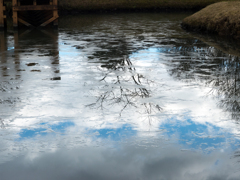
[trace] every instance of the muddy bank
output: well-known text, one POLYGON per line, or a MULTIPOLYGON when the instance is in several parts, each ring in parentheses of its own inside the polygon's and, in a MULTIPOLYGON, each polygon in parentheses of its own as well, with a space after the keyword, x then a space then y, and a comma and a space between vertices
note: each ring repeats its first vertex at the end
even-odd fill
MULTIPOLYGON (((58 0, 59 14, 73 14, 89 12, 98 12, 121 11, 142 11, 163 10, 168 11, 168 10, 172 11, 183 10, 195 10, 193 11, 199 10, 209 5, 214 3, 221 2, 221 0, 166 0, 58 0)), ((7 16, 12 17, 12 0, 5 0, 4 3, 6 7, 6 12, 7 16)), ((225 0, 228 1, 237 1, 235 0, 225 0)))
MULTIPOLYGON (((220 2, 220 0, 177 0, 179 1, 173 0, 80 0, 82 1, 76 0, 59 0, 59 8, 61 12, 66 11, 77 11, 75 12, 84 11, 105 11, 126 10, 142 10, 163 9, 177 9, 181 10, 188 9, 198 9, 203 8, 213 3, 220 2)), ((232 1, 234 0, 230 0, 228 1, 232 1)))
POLYGON ((212 33, 217 34, 221 36, 230 36, 236 39, 240 39, 240 2, 235 1, 237 2, 223 2, 217 3, 210 5, 198 12, 184 19, 182 23, 182 27, 187 30, 195 31, 199 32, 208 33, 212 33))

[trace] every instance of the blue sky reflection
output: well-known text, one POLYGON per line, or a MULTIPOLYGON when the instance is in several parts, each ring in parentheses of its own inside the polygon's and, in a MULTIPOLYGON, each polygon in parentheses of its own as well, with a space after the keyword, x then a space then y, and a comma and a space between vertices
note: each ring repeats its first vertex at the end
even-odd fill
POLYGON ((45 126, 43 127, 31 129, 22 129, 20 133, 19 134, 20 138, 18 139, 20 140, 28 138, 33 138, 37 136, 44 136, 50 133, 56 132, 59 133, 64 133, 68 127, 76 125, 73 122, 69 121, 67 122, 61 122, 57 124, 52 124, 50 125, 46 123, 41 123, 40 126, 45 126))
POLYGON ((191 120, 192 119, 187 117, 185 121, 178 121, 173 118, 168 121, 172 123, 165 123, 160 127, 166 129, 166 135, 171 138, 176 138, 178 139, 178 143, 183 145, 187 148, 206 150, 210 150, 210 151, 214 149, 222 148, 225 146, 229 146, 233 149, 237 149, 236 148, 235 144, 239 144, 240 140, 234 138, 234 135, 228 132, 221 128, 209 123, 203 124, 198 123, 191 120))
POLYGON ((122 126, 122 127, 114 129, 108 128, 101 129, 95 130, 91 130, 87 132, 90 134, 95 134, 97 138, 110 139, 116 141, 118 141, 124 138, 128 138, 133 136, 137 134, 137 131, 133 129, 130 125, 126 124, 122 126))

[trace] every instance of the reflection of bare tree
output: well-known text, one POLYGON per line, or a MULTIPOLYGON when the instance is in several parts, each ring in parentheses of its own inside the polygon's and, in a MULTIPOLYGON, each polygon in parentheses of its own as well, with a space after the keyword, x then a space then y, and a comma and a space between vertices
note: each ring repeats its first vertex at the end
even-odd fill
MULTIPOLYGON (((240 150, 236 150, 238 151, 235 151, 233 157, 238 158, 240 158, 240 150)), ((239 162, 240 162, 240 161, 239 160, 239 162)))
POLYGON ((234 167, 236 167, 235 171, 238 172, 239 172, 239 168, 238 163, 240 163, 240 149, 239 146, 237 150, 234 150, 236 151, 232 154, 231 159, 234 159, 236 164, 236 166, 234 167))
POLYGON ((98 95, 96 102, 87 106, 91 107, 105 109, 107 106, 120 105, 121 108, 119 114, 120 118, 125 109, 131 106, 137 108, 144 107, 144 111, 148 116, 149 119, 151 119, 152 112, 161 111, 162 108, 160 106, 150 102, 144 101, 140 101, 148 98, 151 96, 151 90, 148 88, 153 82, 143 76, 143 75, 136 72, 136 69, 129 58, 125 56, 121 61, 115 61, 110 64, 102 65, 101 70, 104 74, 103 78, 99 80, 104 83, 103 89, 104 91, 98 95))
POLYGON ((169 65, 169 71, 170 75, 179 80, 186 82, 191 82, 196 81, 201 82, 212 89, 209 93, 212 97, 219 99, 219 105, 223 110, 231 113, 233 119, 240 119, 240 109, 240 66, 239 57, 235 56, 228 55, 212 47, 199 48, 199 47, 186 48, 187 47, 179 49, 180 58, 174 58, 169 65))
POLYGON ((179 80, 187 82, 196 80, 199 81, 208 80, 212 78, 211 75, 218 70, 222 63, 222 59, 219 59, 219 57, 224 58, 224 54, 222 52, 215 49, 211 47, 197 47, 199 46, 188 47, 188 48, 180 46, 180 47, 175 48, 179 50, 179 57, 174 59, 170 61, 169 66, 170 67, 169 71, 170 75, 179 80))
POLYGON ((207 82, 207 84, 212 86, 212 89, 211 94, 218 98, 219 98, 219 106, 225 110, 231 113, 233 119, 239 120, 240 116, 240 98, 239 100, 240 94, 240 64, 239 59, 240 58, 236 57, 229 56, 229 59, 225 60, 223 68, 222 66, 217 73, 217 76, 207 82))
POLYGON ((5 127, 4 121, 0 118, 0 125, 3 130, 5 127))

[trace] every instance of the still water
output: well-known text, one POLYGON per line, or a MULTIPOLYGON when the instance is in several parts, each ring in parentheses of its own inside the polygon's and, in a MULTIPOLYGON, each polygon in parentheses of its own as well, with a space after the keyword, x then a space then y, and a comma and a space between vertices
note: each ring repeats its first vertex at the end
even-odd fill
POLYGON ((122 14, 97 14, 60 17, 59 30, 45 29, 14 32, 10 30, 0 35, 0 180, 7 180, 90 180, 124 179, 135 180, 240 180, 240 175, 240 101, 239 96, 240 92, 239 61, 240 51, 238 43, 205 35, 190 34, 180 28, 181 20, 190 14, 178 13, 124 13, 122 14))

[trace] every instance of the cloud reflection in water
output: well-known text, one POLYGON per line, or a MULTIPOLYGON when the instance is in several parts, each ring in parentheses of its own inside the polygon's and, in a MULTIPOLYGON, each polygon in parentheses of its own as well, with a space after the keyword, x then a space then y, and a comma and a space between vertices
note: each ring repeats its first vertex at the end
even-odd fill
POLYGON ((145 145, 134 139, 134 144, 126 143, 122 144, 120 149, 114 149, 108 148, 108 144, 104 147, 80 147, 69 150, 63 148, 52 153, 45 153, 39 154, 33 158, 29 155, 25 155, 24 157, 19 157, 0 166, 1 180, 17 179, 22 180, 26 180, 30 179, 39 180, 43 179, 48 180, 56 179, 61 180, 69 179, 74 180, 80 180, 99 179, 97 180, 124 179, 134 180, 141 179, 146 179, 153 180, 158 179, 163 180, 167 179, 176 180, 224 180, 228 179, 234 180, 238 180, 240 173, 235 171, 237 169, 226 154, 218 151, 208 154, 202 154, 198 152, 184 151, 179 151, 179 147, 176 145, 169 145, 162 148, 155 148, 151 146, 151 143, 145 145), (228 167, 224 165, 229 164, 228 167))
POLYGON ((114 129, 112 128, 107 128, 96 130, 91 130, 87 132, 90 134, 94 134, 98 138, 110 139, 116 141, 126 138, 129 138, 135 135, 136 135, 137 131, 132 128, 131 126, 126 124, 119 128, 114 129))
MULTIPOLYGON (((17 179, 21 180, 34 179, 58 180, 65 179, 128 179, 193 180, 239 180, 239 172, 235 163, 238 159, 237 154, 230 159, 239 142, 238 137, 239 131, 237 123, 230 121, 211 98, 202 98, 208 90, 204 83, 207 78, 214 79, 216 70, 221 64, 218 59, 222 59, 222 53, 212 54, 218 51, 174 28, 180 21, 174 18, 173 22, 169 22, 168 15, 161 20, 161 14, 155 14, 153 19, 146 14, 134 16, 129 14, 121 15, 107 16, 115 20, 107 20, 100 15, 88 20, 89 16, 72 17, 74 29, 79 25, 81 29, 73 32, 71 27, 66 33, 63 29, 53 35, 53 40, 48 36, 39 37, 39 33, 31 36, 19 37, 21 48, 14 49, 15 55, 8 54, 8 60, 3 63, 2 72, 6 81, 10 83, 15 71, 21 86, 13 91, 9 85, 9 89, 14 95, 21 97, 21 102, 16 100, 16 107, 8 105, 6 100, 10 93, 0 92, 6 97, 0 109, 3 115, 3 124, 5 128, 1 131, 0 150, 1 160, 0 169, 0 180, 7 180, 17 179), (39 63, 38 69, 32 69, 24 65, 31 62, 39 63), (71 122, 50 123, 69 118, 71 122), (50 81, 55 77, 61 77, 61 81, 50 81), (16 134, 20 141, 14 141, 16 134), (87 27, 80 21, 87 22, 87 27), (163 28, 159 31, 159 23, 163 28), (90 103, 92 108, 85 106, 90 103), (184 112, 189 112, 187 118, 184 112), (35 47, 37 41, 40 46, 35 47), (7 159, 3 164, 2 159, 7 159), (12 74, 9 68, 14 70, 12 74), (145 28, 146 32, 140 31, 145 28), (62 135, 53 136, 58 133, 62 135)), ((232 71, 229 65, 227 60, 222 65, 232 71)), ((228 110, 233 101, 225 102, 228 110)), ((237 108, 233 113, 238 115, 237 108)), ((222 87, 225 87, 223 78, 222 87)))

